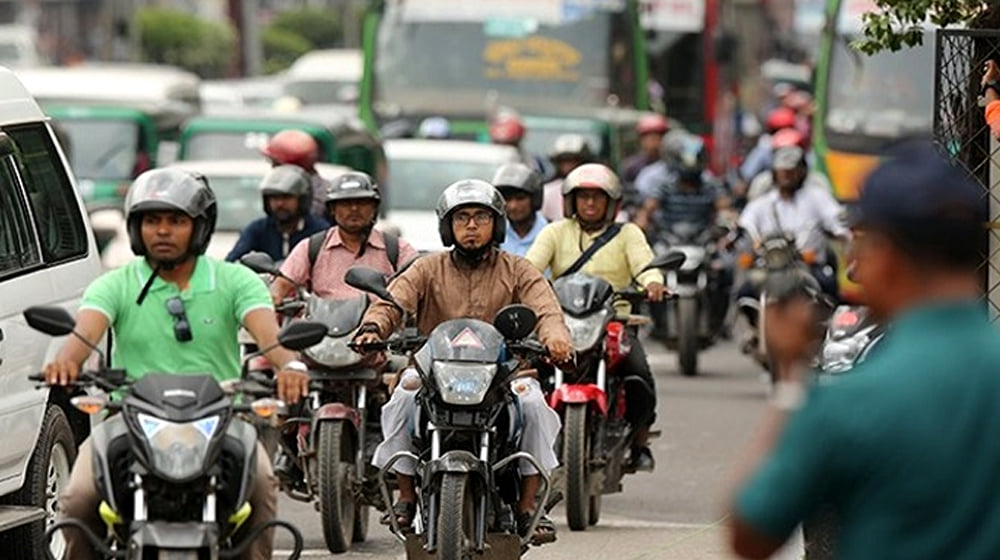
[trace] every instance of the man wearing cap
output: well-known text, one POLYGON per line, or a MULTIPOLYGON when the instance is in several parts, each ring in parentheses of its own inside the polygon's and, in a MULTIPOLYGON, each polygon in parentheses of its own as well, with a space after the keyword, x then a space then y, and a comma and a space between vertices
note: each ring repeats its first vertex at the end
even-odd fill
POLYGON ((853 254, 856 277, 865 289, 867 302, 876 317, 889 325, 888 333, 870 357, 849 374, 818 386, 804 387, 803 372, 821 333, 809 304, 797 298, 767 306, 768 344, 780 379, 761 429, 737 472, 739 482, 730 502, 730 532, 733 549, 744 558, 765 558, 781 546, 794 528, 823 505, 838 512, 837 558, 994 559, 1000 547, 1000 503, 995 496, 1000 459, 1000 338, 982 303, 980 266, 986 207, 982 190, 962 171, 946 162, 926 143, 900 149, 870 175, 850 220, 857 234, 853 254))
MULTIPOLYGON (((798 251, 812 256, 810 265, 811 271, 825 293, 834 298, 838 296, 836 265, 828 246, 827 237, 832 236, 845 240, 849 239, 850 233, 841 220, 842 208, 828 190, 817 188, 805 188, 808 169, 802 149, 795 145, 776 150, 772 166, 776 188, 748 203, 739 218, 739 224, 755 243, 771 236, 783 233, 794 237, 798 251)), ((752 296, 752 288, 745 284, 740 290, 738 296, 752 296)))

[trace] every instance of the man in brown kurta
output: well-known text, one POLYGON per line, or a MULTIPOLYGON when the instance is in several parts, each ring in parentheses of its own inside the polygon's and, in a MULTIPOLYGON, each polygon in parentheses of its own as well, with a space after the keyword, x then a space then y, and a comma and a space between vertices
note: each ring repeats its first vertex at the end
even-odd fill
MULTIPOLYGON (((388 286, 394 300, 409 314, 415 314, 419 331, 425 335, 447 319, 470 318, 491 322, 495 314, 506 305, 520 303, 531 307, 538 316, 537 334, 555 362, 565 362, 571 357, 572 345, 558 301, 547 280, 526 259, 498 250, 506 231, 503 198, 493 186, 483 181, 465 180, 449 186, 442 195, 437 208, 444 246, 456 245, 452 250, 420 258, 388 286)), ((537 379, 518 379, 516 392, 524 415, 520 449, 531 454, 549 471, 559 464, 553 446, 561 427, 558 415, 548 407, 537 379)), ((383 441, 375 452, 372 463, 380 468, 398 451, 413 451, 409 422, 415 411, 415 398, 419 383, 416 371, 407 370, 389 401, 382 409, 383 441)), ((379 301, 364 316, 357 343, 373 342, 389 336, 401 323, 403 314, 391 304, 379 301)), ((393 513, 404 526, 412 521, 416 496, 412 481, 415 465, 405 459, 393 464, 401 494, 393 513)), ((540 477, 530 464, 522 462, 519 469, 523 476, 519 515, 526 520, 534 508, 540 477)), ((536 531, 536 542, 555 540, 554 526, 546 519, 536 531)))

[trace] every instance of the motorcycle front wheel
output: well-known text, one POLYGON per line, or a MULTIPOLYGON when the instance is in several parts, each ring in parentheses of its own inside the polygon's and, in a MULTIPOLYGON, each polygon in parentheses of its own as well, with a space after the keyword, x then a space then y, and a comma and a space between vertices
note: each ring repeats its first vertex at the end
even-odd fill
POLYGON ((464 543, 472 541, 473 497, 468 484, 468 474, 448 472, 443 474, 440 489, 440 508, 437 527, 437 560, 463 560, 467 557, 464 543))
POLYGON ((353 444, 344 422, 340 421, 320 422, 317 428, 318 434, 317 453, 318 495, 324 538, 328 549, 334 553, 344 553, 350 548, 355 528, 355 517, 359 506, 350 486, 353 474, 353 444))
POLYGON ((563 463, 565 470, 565 489, 567 523, 572 531, 584 531, 590 523, 591 507, 589 461, 589 435, 587 431, 587 415, 588 403, 575 403, 566 405, 564 417, 563 452, 563 463))

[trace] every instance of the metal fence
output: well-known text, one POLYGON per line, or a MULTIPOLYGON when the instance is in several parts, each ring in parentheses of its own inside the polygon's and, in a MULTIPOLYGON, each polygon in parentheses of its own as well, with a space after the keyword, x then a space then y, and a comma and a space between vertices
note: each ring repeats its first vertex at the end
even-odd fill
POLYGON ((984 110, 977 102, 984 65, 990 58, 1000 63, 1000 30, 938 30, 936 34, 936 46, 933 132, 936 143, 953 161, 967 169, 983 188, 984 203, 988 204, 990 225, 983 240, 981 270, 986 295, 994 321, 1000 317, 1000 225, 1000 144, 992 140, 984 116, 984 110))

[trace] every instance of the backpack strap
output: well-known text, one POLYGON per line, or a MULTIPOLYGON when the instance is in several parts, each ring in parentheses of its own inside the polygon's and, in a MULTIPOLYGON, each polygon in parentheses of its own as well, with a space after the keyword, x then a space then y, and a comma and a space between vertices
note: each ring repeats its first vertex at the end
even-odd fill
POLYGON ((580 270, 600 248, 604 246, 616 236, 624 225, 616 222, 611 224, 580 256, 571 266, 557 277, 560 278, 573 274, 580 270))
POLYGON ((393 234, 383 232, 383 235, 388 259, 394 272, 398 271, 399 245, 399 238, 393 234))
POLYGON ((308 257, 310 265, 310 271, 314 266, 319 253, 323 245, 327 235, 331 229, 327 229, 313 234, 309 237, 308 253, 308 257))

